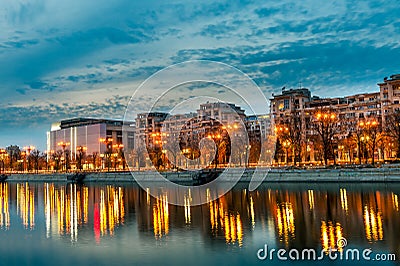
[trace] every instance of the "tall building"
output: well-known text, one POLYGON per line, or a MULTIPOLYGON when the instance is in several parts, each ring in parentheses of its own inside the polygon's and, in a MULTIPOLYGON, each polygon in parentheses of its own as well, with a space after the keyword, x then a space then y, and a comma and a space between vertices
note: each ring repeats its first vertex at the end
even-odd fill
POLYGON ((51 130, 47 134, 47 151, 49 155, 59 150, 65 149, 71 152, 70 153, 71 159, 75 159, 79 149, 84 148, 87 154, 92 154, 96 152, 100 155, 105 153, 107 149, 115 145, 125 144, 127 149, 133 149, 134 145, 134 129, 127 128, 127 134, 125 134, 125 139, 123 139, 122 129, 123 125, 123 121, 119 120, 100 119, 88 118, 75 118, 73 119, 63 120, 52 125, 51 130))
MULTIPOLYGON (((378 83, 379 88, 380 86, 380 91, 379 96, 381 100, 381 111, 383 114, 387 114, 392 110, 399 110, 400 108, 400 74, 395 74, 397 75, 391 75, 390 78, 385 77, 382 83, 378 83)), ((383 116, 383 121, 385 121, 385 116, 383 116)))

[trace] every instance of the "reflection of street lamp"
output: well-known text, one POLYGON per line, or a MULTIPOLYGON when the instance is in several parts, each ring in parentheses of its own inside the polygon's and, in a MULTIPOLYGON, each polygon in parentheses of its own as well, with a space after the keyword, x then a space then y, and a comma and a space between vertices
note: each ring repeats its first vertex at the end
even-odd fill
POLYGON ((67 167, 67 165, 68 167, 67 162, 66 147, 70 145, 70 144, 71 143, 62 141, 58 143, 58 146, 61 146, 63 151, 65 163, 65 169, 66 173, 68 171, 67 167))

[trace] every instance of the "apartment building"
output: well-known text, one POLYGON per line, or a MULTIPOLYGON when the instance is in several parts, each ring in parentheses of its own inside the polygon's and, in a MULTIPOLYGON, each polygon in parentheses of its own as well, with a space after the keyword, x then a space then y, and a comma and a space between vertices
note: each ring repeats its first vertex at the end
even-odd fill
MULTIPOLYGON (((343 97, 325 98, 321 98, 317 96, 312 96, 310 90, 306 88, 283 90, 281 94, 273 95, 270 106, 272 119, 274 120, 275 125, 284 124, 292 117, 298 117, 301 121, 301 132, 302 140, 309 152, 309 157, 303 155, 302 161, 315 161, 314 152, 316 149, 312 140, 316 133, 311 126, 313 117, 317 112, 326 111, 333 112, 338 118, 337 123, 350 123, 349 127, 355 127, 359 123, 365 121, 374 121, 383 126, 385 125, 385 116, 392 110, 400 109, 400 75, 393 75, 388 78, 384 78, 383 83, 378 83, 379 91, 377 92, 357 94, 343 97)), ((348 137, 348 132, 342 131, 338 139, 348 137)), ((384 157, 384 151, 380 151, 378 147, 378 153, 380 157, 384 157)))

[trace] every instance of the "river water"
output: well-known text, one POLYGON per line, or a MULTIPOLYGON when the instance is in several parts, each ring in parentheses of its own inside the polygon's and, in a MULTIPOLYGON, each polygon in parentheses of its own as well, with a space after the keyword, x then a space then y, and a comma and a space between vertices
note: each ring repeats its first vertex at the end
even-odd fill
POLYGON ((400 217, 399 206, 400 184, 312 184, 276 183, 264 184, 255 191, 249 192, 246 184, 240 184, 218 200, 199 206, 176 206, 170 204, 164 195, 154 198, 135 184, 85 184, 81 185, 60 183, 9 183, 0 183, 0 265, 220 265, 241 265, 318 264, 323 260, 324 264, 365 264, 394 265, 393 261, 377 261, 377 255, 387 259, 400 258, 400 217), (346 254, 347 249, 359 249, 360 259, 331 258, 329 254, 346 254), (314 249, 318 257, 314 260, 301 259, 303 249, 314 249), (270 256, 271 249, 286 251, 281 259, 274 253, 270 256), (362 257, 362 253, 366 248, 371 250, 368 257, 362 257), (266 246, 268 256, 264 256, 266 246), (294 249, 300 254, 297 258, 294 249), (288 260, 283 262, 285 255, 288 260))

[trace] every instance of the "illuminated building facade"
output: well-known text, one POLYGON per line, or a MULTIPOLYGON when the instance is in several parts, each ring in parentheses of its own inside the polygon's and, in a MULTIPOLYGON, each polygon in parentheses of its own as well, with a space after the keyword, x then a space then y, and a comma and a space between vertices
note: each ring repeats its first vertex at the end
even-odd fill
MULTIPOLYGON (((240 136, 240 127, 244 126, 248 134, 250 143, 256 139, 257 144, 248 145, 244 148, 248 149, 247 153, 252 153, 259 152, 260 140, 262 135, 266 135, 270 128, 270 119, 269 115, 251 116, 246 116, 245 111, 240 107, 231 103, 217 102, 207 103, 201 104, 195 113, 177 114, 170 115, 166 113, 158 112, 144 113, 138 114, 135 123, 135 150, 133 153, 135 157, 139 157, 138 153, 142 152, 140 143, 146 145, 150 158, 141 158, 142 166, 144 166, 144 161, 150 159, 153 163, 161 160, 167 152, 172 153, 173 161, 180 151, 192 160, 197 159, 201 152, 199 146, 200 141, 205 138, 213 139, 216 144, 226 144, 231 141, 228 132, 235 132, 236 136, 240 136), (172 143, 171 138, 175 141, 179 139, 179 147, 173 147, 168 144, 172 143)), ((227 156, 221 154, 220 162, 225 163, 228 161, 227 156)), ((207 158, 199 158, 198 164, 206 163, 207 158)), ((224 154, 228 154, 230 151, 224 148, 224 154)), ((249 156, 252 158, 255 160, 256 156, 249 156)), ((136 167, 140 162, 135 162, 136 167)))
POLYGON ((87 154, 97 153, 100 155, 105 153, 109 147, 122 144, 122 143, 126 144, 128 149, 134 147, 134 129, 126 128, 127 133, 125 137, 127 139, 123 139, 122 129, 124 121, 118 120, 84 118, 74 118, 55 123, 51 126, 51 131, 47 132, 47 149, 48 155, 62 149, 69 150, 70 152, 71 159, 75 159, 78 153, 80 148, 84 147, 87 154))
MULTIPOLYGON (((360 123, 369 121, 373 121, 384 128, 386 115, 392 111, 400 109, 400 75, 393 75, 389 78, 385 78, 383 82, 378 84, 380 88, 380 92, 364 93, 342 97, 328 98, 321 98, 317 96, 312 96, 310 90, 305 88, 293 89, 288 90, 282 89, 282 94, 274 95, 271 100, 270 112, 275 125, 286 124, 291 118, 296 117, 300 120, 302 141, 307 148, 307 152, 303 153, 302 161, 315 161, 314 153, 316 149, 313 144, 316 133, 312 126, 313 115, 324 110, 328 110, 337 116, 339 125, 345 121, 350 125, 346 130, 339 133, 339 140, 348 137, 350 131, 360 123)), ((390 157, 391 152, 387 152, 378 147, 375 157, 379 159, 390 157)), ((338 153, 338 157, 348 162, 350 155, 345 156, 338 153)))

